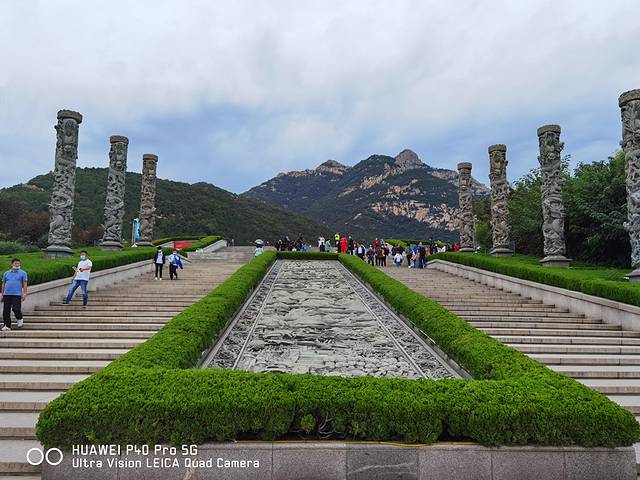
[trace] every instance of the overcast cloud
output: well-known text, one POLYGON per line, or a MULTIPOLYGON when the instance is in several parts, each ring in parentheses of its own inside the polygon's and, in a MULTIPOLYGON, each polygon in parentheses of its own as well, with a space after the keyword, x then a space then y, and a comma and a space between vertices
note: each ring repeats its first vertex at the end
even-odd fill
POLYGON ((621 92, 640 87, 640 0, 460 1, 256 1, 42 1, 0 0, 0 187, 15 184, 53 169, 56 111, 62 108, 78 110, 85 116, 80 129, 79 166, 107 166, 108 135, 121 134, 130 137, 129 170, 140 171, 143 152, 159 154, 159 176, 189 182, 206 181, 239 193, 283 171, 314 167, 329 158, 351 165, 375 152, 394 155, 406 147, 415 150, 428 165, 453 169, 458 161, 473 161, 475 177, 488 184, 488 144, 507 143, 511 181, 537 165, 536 127, 548 123, 560 123, 566 152, 577 163, 604 159, 619 147, 620 123, 617 99, 621 92))

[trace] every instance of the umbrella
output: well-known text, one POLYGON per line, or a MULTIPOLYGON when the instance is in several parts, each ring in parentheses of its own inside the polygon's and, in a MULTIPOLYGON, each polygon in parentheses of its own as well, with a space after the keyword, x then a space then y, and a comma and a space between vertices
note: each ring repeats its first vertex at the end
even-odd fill
POLYGON ((254 242, 256 246, 263 246, 264 242, 262 241, 264 240, 258 239, 256 240, 254 241, 256 242, 254 242))

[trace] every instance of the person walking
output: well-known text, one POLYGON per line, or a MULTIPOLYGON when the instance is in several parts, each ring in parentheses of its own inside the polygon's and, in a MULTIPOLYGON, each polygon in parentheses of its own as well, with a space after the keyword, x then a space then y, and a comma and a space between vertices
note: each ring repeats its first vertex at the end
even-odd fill
POLYGON ((178 250, 174 248, 172 254, 168 256, 170 276, 170 280, 174 280, 172 279, 178 280, 178 268, 182 269, 184 268, 178 250))
POLYGON ((346 237, 347 236, 342 236, 342 237, 340 240, 340 253, 347 253, 348 241, 346 237))
POLYGON ((21 269, 21 263, 19 259, 13 258, 11 262, 11 269, 3 273, 0 290, 3 307, 3 319, 4 323, 1 330, 6 332, 11 331, 12 324, 11 321, 11 310, 14 314, 17 322, 17 328, 23 327, 23 318, 21 308, 22 302, 26 301, 28 285, 28 277, 26 272, 21 269))
POLYGON ((166 260, 165 255, 163 251, 161 246, 158 246, 156 252, 154 256, 153 262, 155 266, 155 280, 162 280, 163 267, 166 260))
POLYGON ((374 264, 375 251, 374 250, 372 245, 370 245, 366 253, 368 264, 373 266, 374 264))
POLYGON ((396 267, 400 268, 402 264, 403 256, 401 252, 396 250, 396 252, 394 256, 393 257, 394 262, 396 266, 396 267))
POLYGON ((68 305, 76 291, 80 286, 82 292, 83 300, 83 306, 87 307, 88 301, 88 284, 92 267, 92 262, 88 257, 88 253, 85 251, 80 251, 80 260, 78 264, 74 269, 75 273, 72 279, 72 283, 65 300, 62 303, 68 305))
POLYGON ((418 267, 419 269, 423 269, 426 263, 426 257, 427 255, 425 246, 420 242, 419 241, 418 248, 418 267))

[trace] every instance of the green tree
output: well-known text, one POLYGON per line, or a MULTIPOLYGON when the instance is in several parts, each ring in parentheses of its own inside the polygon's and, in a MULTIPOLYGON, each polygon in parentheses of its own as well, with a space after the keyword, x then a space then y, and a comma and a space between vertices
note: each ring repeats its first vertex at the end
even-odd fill
POLYGON ((624 162, 624 155, 621 151, 606 161, 578 165, 573 176, 567 183, 565 190, 565 201, 567 216, 567 239, 568 253, 572 258, 586 260, 590 262, 623 267, 628 267, 630 260, 630 247, 628 235, 623 226, 627 216, 624 162))

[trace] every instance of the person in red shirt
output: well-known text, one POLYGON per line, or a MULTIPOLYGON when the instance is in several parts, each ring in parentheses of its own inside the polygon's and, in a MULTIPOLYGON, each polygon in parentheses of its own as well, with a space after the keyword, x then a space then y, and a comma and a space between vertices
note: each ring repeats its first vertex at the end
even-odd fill
POLYGON ((348 241, 346 237, 344 236, 343 235, 340 241, 341 249, 341 253, 346 253, 347 251, 347 247, 348 241))
POLYGON ((460 246, 458 242, 455 242, 454 244, 453 251, 455 252, 459 252, 460 250, 460 246))

